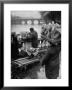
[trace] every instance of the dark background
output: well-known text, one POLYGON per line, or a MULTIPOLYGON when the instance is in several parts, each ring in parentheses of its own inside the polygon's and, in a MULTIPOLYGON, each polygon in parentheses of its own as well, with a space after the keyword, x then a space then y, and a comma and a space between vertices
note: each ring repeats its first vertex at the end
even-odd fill
MULTIPOLYGON (((3 20, 3 15, 4 17, 3 12, 3 7, 4 3, 19 3, 17 4, 21 3, 25 4, 23 3, 38 3, 36 4, 41 3, 59 3, 57 4, 61 3, 65 4, 63 3, 69 3, 69 61, 70 59, 71 53, 70 52, 72 49, 71 50, 72 46, 71 48, 72 44, 71 40, 72 38, 72 33, 71 28, 72 30, 72 24, 71 26, 72 22, 72 0, 0 0, 0 89, 3 90, 17 90, 15 89, 20 90, 34 90, 38 89, 39 90, 44 89, 44 90, 48 88, 45 88, 41 87, 43 88, 39 87, 29 87, 21 88, 17 87, 19 88, 13 87, 8 88, 10 87, 4 87, 3 84, 3 80, 4 82, 3 78, 4 72, 3 74, 3 69, 4 55, 4 51, 3 53, 4 47, 3 48, 4 42, 4 38, 3 40, 4 35, 3 37, 4 30, 3 27, 4 29, 3 25, 4 27, 3 23, 4 25, 3 20)), ((71 85, 71 78, 70 81, 69 79, 70 83, 69 84, 71 85)), ((69 75, 71 76, 71 72, 69 75)))

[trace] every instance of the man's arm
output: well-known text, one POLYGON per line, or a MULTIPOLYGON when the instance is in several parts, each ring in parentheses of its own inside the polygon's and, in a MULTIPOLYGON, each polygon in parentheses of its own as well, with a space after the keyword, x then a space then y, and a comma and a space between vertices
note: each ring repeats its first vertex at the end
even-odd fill
POLYGON ((61 39, 55 40, 57 39, 52 39, 48 38, 47 40, 49 41, 47 42, 54 43, 52 44, 57 43, 61 41, 61 39))

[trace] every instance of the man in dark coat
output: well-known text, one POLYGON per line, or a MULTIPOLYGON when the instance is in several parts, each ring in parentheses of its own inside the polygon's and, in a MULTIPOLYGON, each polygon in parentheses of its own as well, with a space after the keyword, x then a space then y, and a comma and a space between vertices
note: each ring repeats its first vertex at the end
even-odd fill
POLYGON ((37 48, 38 44, 38 35, 36 31, 32 28, 30 28, 31 39, 32 45, 33 48, 37 48))
POLYGON ((13 60, 17 59, 19 54, 18 47, 18 41, 16 36, 14 32, 11 37, 11 56, 12 60, 13 60))
POLYGON ((59 75, 59 67, 60 63, 59 58, 59 54, 61 50, 61 35, 59 31, 55 30, 54 31, 53 30, 51 34, 50 32, 50 34, 47 39, 48 39, 48 42, 52 45, 48 47, 48 50, 46 54, 42 59, 41 61, 42 65, 45 65, 45 69, 46 77, 49 79, 57 79, 57 78, 59 75))

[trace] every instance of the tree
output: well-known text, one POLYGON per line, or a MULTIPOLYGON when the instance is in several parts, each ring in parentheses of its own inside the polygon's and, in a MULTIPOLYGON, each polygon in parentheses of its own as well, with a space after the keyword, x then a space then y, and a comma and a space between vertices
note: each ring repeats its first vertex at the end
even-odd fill
POLYGON ((61 11, 44 11, 42 12, 41 13, 42 17, 46 22, 47 24, 47 21, 55 21, 53 22, 61 24, 61 11))

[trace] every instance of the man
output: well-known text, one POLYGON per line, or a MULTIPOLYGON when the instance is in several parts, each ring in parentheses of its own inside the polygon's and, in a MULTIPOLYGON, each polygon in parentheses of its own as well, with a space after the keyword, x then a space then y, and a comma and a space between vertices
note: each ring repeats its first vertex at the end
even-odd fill
POLYGON ((60 63, 59 58, 59 54, 61 50, 61 36, 60 32, 55 29, 55 30, 51 32, 47 39, 50 44, 50 46, 48 48, 47 54, 45 55, 41 61, 42 65, 45 65, 45 69, 46 77, 49 79, 57 79, 57 78, 59 75, 59 65, 60 63))
POLYGON ((32 28, 30 28, 31 39, 32 45, 33 48, 37 48, 38 44, 38 35, 36 31, 32 28))
POLYGON ((11 36, 11 56, 12 60, 13 60, 17 59, 19 54, 18 47, 18 41, 15 33, 14 32, 11 36))

